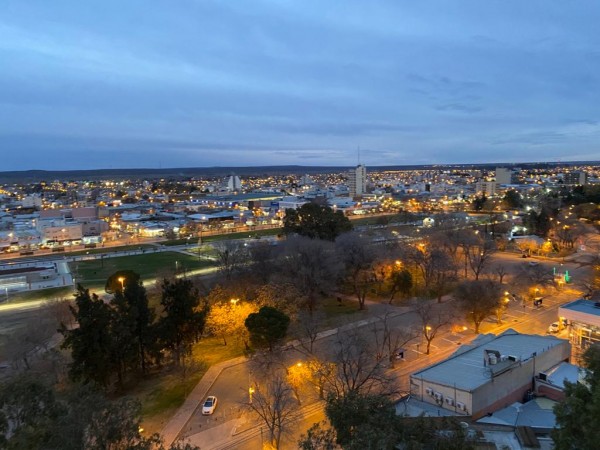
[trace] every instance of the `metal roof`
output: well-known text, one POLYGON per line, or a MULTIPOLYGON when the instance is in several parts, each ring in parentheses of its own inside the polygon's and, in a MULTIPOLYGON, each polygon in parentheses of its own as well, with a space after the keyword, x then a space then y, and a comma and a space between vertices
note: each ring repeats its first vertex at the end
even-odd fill
MULTIPOLYGON (((467 391, 472 391, 491 381, 492 377, 491 369, 496 366, 484 366, 484 350, 494 350, 503 355, 516 357, 520 361, 531 359, 534 353, 539 354, 553 347, 566 342, 553 336, 547 336, 522 334, 510 329, 498 336, 490 335, 481 336, 470 345, 464 346, 447 359, 413 374, 412 378, 418 379, 467 391)), ((502 365, 498 364, 498 369, 502 365)))

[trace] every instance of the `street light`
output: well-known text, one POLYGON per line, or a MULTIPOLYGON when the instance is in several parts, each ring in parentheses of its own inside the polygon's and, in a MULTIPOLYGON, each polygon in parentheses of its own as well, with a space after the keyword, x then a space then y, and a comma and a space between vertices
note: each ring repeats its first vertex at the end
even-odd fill
POLYGON ((231 298, 230 303, 235 307, 238 302, 239 302, 239 298, 234 298, 236 299, 232 299, 231 298))
POLYGON ((251 385, 248 390, 249 396, 249 404, 252 404, 252 397, 255 391, 255 390, 251 385))
POLYGON ((124 284, 125 278, 123 277, 119 277, 118 280, 121 284, 122 289, 124 292, 124 284))

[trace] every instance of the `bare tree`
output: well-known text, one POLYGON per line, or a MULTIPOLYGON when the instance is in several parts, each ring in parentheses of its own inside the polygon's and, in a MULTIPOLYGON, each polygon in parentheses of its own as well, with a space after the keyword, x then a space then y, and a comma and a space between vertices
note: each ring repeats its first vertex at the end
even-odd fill
POLYGON ((391 313, 388 312, 378 317, 379 320, 372 323, 370 328, 373 342, 375 347, 376 355, 376 359, 381 360, 387 358, 391 367, 393 368, 398 354, 405 346, 417 336, 414 330, 406 328, 394 328, 391 323, 391 313))
POLYGON ((482 239, 478 239, 476 244, 471 246, 467 250, 466 248, 469 266, 477 281, 482 272, 487 268, 492 256, 496 252, 495 242, 489 239, 483 238, 482 239))
POLYGON ((386 372, 385 358, 376 356, 376 350, 360 330, 356 328, 350 328, 347 330, 338 332, 333 347, 333 370, 326 383, 326 389, 336 397, 342 397, 352 392, 363 394, 392 394, 394 390, 391 377, 386 372))
POLYGON ((364 309, 367 293, 376 280, 376 276, 374 272, 376 265, 376 253, 371 241, 357 233, 345 233, 336 239, 336 245, 340 258, 343 262, 345 267, 348 282, 350 283, 359 303, 359 309, 364 309))
POLYGON ((497 314, 498 309, 504 306, 502 297, 501 286, 497 283, 491 280, 476 280, 472 281, 465 281, 458 286, 454 293, 454 297, 458 300, 460 309, 466 316, 472 320, 475 327, 475 332, 479 334, 479 329, 482 322, 493 314, 497 314))
POLYGON ((451 322, 452 315, 444 309, 429 302, 424 300, 419 300, 415 309, 417 315, 419 320, 419 327, 422 335, 426 342, 426 354, 430 355, 430 348, 433 341, 436 337, 439 331, 445 326, 451 322))
POLYGON ((224 276, 227 281, 231 280, 233 275, 239 271, 248 261, 246 249, 242 243, 231 240, 227 240, 218 243, 215 246, 218 268, 219 272, 224 276))
POLYGON ((279 257, 280 273, 281 277, 295 286, 297 292, 301 293, 309 311, 313 313, 321 295, 331 290, 335 287, 341 268, 339 261, 336 256, 331 242, 299 236, 290 236, 281 247, 281 253, 279 257))
POLYGON ((270 243, 263 241, 259 241, 254 243, 250 246, 248 251, 249 255, 249 266, 248 268, 251 276, 262 284, 266 284, 270 281, 271 277, 275 270, 275 249, 270 243))
POLYGON ((504 277, 508 274, 507 270, 505 266, 501 264, 494 266, 494 272, 497 277, 500 284, 503 284, 504 277))
POLYGON ((314 355, 314 345, 317 339, 321 324, 323 323, 325 317, 324 314, 318 312, 311 314, 307 312, 299 312, 296 325, 299 330, 300 342, 301 347, 310 355, 314 355))
POLYGON ((281 448, 282 435, 288 432, 293 421, 292 415, 297 407, 297 405, 293 397, 293 390, 286 381, 284 377, 278 374, 268 379, 261 385, 255 384, 250 407, 262 421, 268 430, 268 435, 270 443, 275 450, 281 448))

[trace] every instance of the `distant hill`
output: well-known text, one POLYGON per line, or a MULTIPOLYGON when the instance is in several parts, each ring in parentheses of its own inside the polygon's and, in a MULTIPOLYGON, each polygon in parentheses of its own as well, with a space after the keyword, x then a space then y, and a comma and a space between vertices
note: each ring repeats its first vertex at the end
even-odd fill
MULTIPOLYGON (((290 165, 286 166, 227 167, 162 168, 158 169, 143 168, 137 169, 104 169, 51 171, 37 170, 0 172, 0 183, 22 183, 57 180, 73 181, 107 179, 121 180, 126 179, 146 179, 169 178, 178 179, 194 177, 223 177, 234 173, 241 176, 258 176, 268 174, 282 175, 289 174, 304 174, 331 173, 347 171, 352 166, 307 166, 290 165)), ((560 166, 585 165, 599 165, 598 161, 576 162, 544 162, 510 163, 462 164, 412 165, 380 166, 366 166, 373 171, 393 170, 464 169, 492 169, 496 167, 549 168, 560 166)))

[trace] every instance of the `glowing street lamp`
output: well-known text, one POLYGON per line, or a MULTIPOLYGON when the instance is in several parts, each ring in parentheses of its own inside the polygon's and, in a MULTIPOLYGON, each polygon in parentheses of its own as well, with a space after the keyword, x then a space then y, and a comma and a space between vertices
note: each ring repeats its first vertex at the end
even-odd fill
POLYGON ((124 292, 124 284, 125 278, 123 277, 119 277, 118 280, 121 284, 122 289, 124 292))
POLYGON ((251 385, 248 390, 249 396, 249 404, 252 404, 252 397, 255 391, 255 390, 251 385))
POLYGON ((230 303, 235 307, 239 301, 239 298, 234 298, 236 299, 232 299, 231 298, 230 303))

